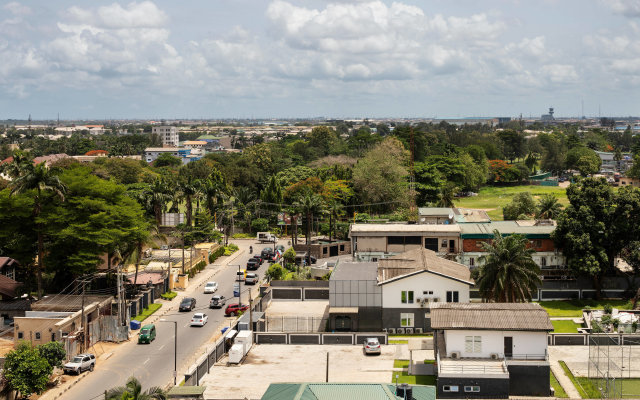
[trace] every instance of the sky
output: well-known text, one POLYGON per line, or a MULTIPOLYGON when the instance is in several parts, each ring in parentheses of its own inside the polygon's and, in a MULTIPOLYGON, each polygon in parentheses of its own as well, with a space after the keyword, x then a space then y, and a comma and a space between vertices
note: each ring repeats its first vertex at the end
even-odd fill
POLYGON ((427 118, 540 116, 553 106, 557 116, 621 116, 640 115, 640 0, 400 0, 396 1, 338 0, 198 0, 112 1, 46 0, 0 1, 0 119, 56 119, 96 119, 283 118, 427 118))

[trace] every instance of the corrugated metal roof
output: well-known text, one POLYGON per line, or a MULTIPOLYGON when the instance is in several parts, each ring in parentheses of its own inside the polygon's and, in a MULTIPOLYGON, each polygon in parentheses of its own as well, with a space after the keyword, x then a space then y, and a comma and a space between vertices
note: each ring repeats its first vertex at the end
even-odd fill
POLYGON ((502 235, 517 234, 522 234, 528 237, 534 237, 538 238, 547 237, 555 230, 555 225, 533 225, 527 221, 494 221, 487 223, 468 223, 459 225, 462 238, 489 238, 493 237, 493 231, 498 230, 502 235))
MULTIPOLYGON (((262 397, 261 400, 401 400, 401 398, 395 395, 395 385, 386 383, 272 383, 262 397)), ((413 385, 413 400, 436 400, 436 391, 434 386, 413 385)))
POLYGON ((374 262, 339 262, 332 273, 330 279, 331 281, 344 280, 350 281, 355 280, 370 280, 375 281, 377 277, 378 264, 374 262))
POLYGON ((447 217, 454 214, 454 212, 452 208, 442 207, 419 207, 418 210, 420 216, 443 216, 447 217))
POLYGON ((397 233, 401 234, 406 233, 427 233, 431 232, 448 233, 460 233, 460 227, 456 224, 441 225, 431 224, 352 224, 350 228, 351 235, 361 236, 364 235, 386 235, 390 233, 397 233))
POLYGON ((315 395, 318 400, 331 400, 338 399, 361 400, 384 400, 397 399, 394 395, 388 392, 383 385, 377 384, 309 384, 308 389, 315 395))
POLYGON ((470 284, 474 283, 470 276, 470 271, 468 267, 462 264, 439 257, 435 252, 424 248, 419 248, 388 258, 378 260, 378 283, 381 284, 403 278, 407 276, 426 271, 465 282, 470 284))
POLYGON ((431 303, 431 328, 436 329, 471 329, 494 330, 552 331, 553 327, 547 313, 539 304, 533 303, 431 303))

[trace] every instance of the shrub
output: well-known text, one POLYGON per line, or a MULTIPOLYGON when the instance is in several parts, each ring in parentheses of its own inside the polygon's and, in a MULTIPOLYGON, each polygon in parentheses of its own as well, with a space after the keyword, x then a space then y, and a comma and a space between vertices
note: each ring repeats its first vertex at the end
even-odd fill
POLYGON ((280 264, 276 263, 270 266, 267 271, 266 274, 271 280, 280 280, 284 278, 285 272, 284 268, 280 265, 280 264))
POLYGON ((177 296, 177 293, 175 292, 170 291, 162 294, 161 293, 161 298, 167 300, 171 300, 177 296))
POLYGON ((236 245, 234 244, 230 244, 227 246, 225 246, 224 251, 224 255, 227 256, 231 255, 232 254, 238 250, 240 248, 236 245))
POLYGON ((258 231, 267 231, 269 227, 269 223, 268 219, 264 218, 256 218, 251 222, 251 226, 253 230, 258 231))
POLYGON ((225 251, 225 247, 221 246, 222 247, 218 247, 214 252, 209 255, 209 263, 214 263, 217 258, 224 255, 225 251))
POLYGON ((62 343, 53 341, 37 346, 37 349, 41 357, 45 358, 51 367, 59 367, 62 365, 62 361, 66 356, 66 352, 62 343))
POLYGON ((605 314, 612 314, 613 308, 610 304, 605 304, 603 308, 605 314))
POLYGON ((637 321, 633 321, 635 322, 632 322, 632 331, 634 334, 637 330, 638 326, 638 322, 637 321))

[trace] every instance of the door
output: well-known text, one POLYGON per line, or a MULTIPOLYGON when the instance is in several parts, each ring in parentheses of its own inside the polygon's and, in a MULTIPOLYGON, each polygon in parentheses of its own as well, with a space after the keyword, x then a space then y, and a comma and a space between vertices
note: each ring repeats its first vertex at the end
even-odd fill
POLYGON ((455 253, 455 240, 449 240, 449 253, 455 253))
POLYGON ((511 358, 513 355, 513 338, 511 337, 504 337, 504 352, 505 358, 511 358))

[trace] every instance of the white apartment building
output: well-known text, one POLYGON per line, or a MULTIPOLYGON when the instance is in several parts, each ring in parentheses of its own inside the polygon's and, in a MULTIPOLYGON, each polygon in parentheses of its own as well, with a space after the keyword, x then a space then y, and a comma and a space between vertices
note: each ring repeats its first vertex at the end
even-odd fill
POLYGON ((179 136, 178 132, 177 127, 171 126, 158 126, 156 127, 152 127, 152 133, 160 136, 162 140, 163 147, 177 147, 179 144, 179 136))

